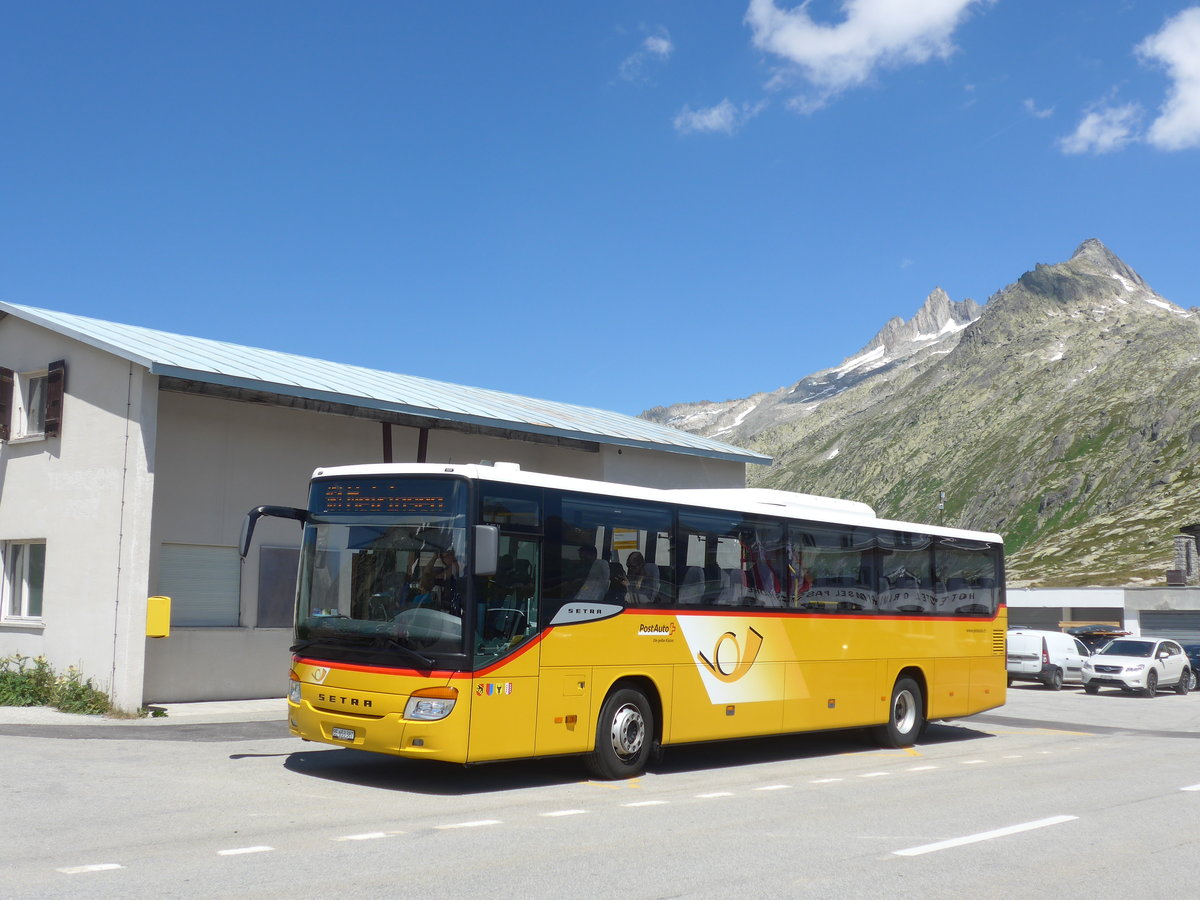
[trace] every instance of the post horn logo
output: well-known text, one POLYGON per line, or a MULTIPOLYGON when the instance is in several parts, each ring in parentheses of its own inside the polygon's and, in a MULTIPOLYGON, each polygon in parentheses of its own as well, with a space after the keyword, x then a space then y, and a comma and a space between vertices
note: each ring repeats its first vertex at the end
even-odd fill
POLYGON ((756 659, 763 642, 763 636, 751 627, 748 626, 744 653, 738 642, 736 635, 732 632, 726 632, 717 639, 712 652, 712 662, 701 652, 697 653, 698 659, 720 680, 727 683, 735 682, 745 675, 756 659), (732 645, 722 653, 723 645, 728 643, 732 645))
POLYGON ((322 684, 329 673, 329 669, 324 667, 319 667, 311 670, 310 676, 315 683, 322 684))

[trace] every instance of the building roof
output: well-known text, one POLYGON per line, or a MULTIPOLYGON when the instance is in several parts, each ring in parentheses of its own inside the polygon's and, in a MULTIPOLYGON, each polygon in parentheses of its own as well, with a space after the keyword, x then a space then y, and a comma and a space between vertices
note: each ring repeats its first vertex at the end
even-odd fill
POLYGON ((770 464, 767 456, 620 413, 445 382, 146 328, 0 301, 0 311, 146 367, 152 374, 196 383, 304 399, 475 426, 748 463, 770 464))

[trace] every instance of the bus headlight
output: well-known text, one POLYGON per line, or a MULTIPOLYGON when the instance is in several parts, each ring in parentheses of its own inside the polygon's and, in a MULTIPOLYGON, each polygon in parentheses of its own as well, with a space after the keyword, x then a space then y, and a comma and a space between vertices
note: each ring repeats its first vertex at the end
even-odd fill
POLYGON ((449 715, 453 709, 457 699, 458 691, 455 687, 441 687, 421 689, 413 692, 406 704, 404 718, 409 719, 430 721, 443 719, 449 715))
POLYGON ((288 702, 297 705, 301 702, 301 684, 293 672, 289 681, 288 694, 288 702))

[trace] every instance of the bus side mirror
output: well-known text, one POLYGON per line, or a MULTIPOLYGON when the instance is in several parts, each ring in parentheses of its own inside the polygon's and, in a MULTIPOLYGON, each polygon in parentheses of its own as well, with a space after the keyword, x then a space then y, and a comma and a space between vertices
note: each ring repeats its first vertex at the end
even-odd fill
POLYGON ((294 519, 303 524, 309 519, 307 510, 289 507, 273 506, 259 506, 249 512, 243 522, 239 544, 239 552, 242 560, 248 555, 256 521, 263 516, 294 519))
POLYGON ((499 546, 499 527, 490 525, 478 525, 474 527, 475 537, 474 574, 479 575, 492 575, 496 573, 498 568, 499 546))

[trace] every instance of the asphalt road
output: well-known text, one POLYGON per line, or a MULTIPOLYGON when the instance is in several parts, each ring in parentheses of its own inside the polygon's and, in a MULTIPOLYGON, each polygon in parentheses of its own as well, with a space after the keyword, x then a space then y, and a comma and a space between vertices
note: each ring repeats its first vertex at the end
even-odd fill
POLYGON ((0 719, 4 834, 0 842, 0 897, 488 897, 509 898, 837 897, 1191 896, 1200 836, 1200 694, 1146 698, 1015 686, 1005 708, 975 718, 930 726, 925 742, 908 751, 876 749, 854 731, 671 749, 650 774, 624 783, 588 782, 577 759, 461 767, 413 762, 301 742, 287 735, 280 711, 233 722, 88 723, 71 716, 49 723, 0 719))

